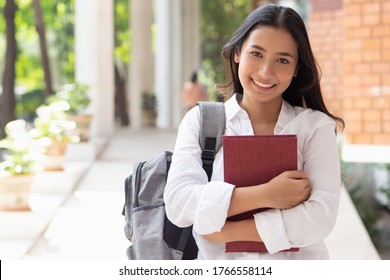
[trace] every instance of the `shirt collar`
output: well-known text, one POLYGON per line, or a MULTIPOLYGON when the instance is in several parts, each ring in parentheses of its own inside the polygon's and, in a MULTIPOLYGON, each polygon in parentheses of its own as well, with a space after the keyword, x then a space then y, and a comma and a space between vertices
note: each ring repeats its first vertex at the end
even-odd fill
MULTIPOLYGON (((278 120, 276 125, 274 131, 275 134, 279 134, 283 129, 291 120, 295 118, 297 114, 296 109, 298 109, 287 102, 287 101, 283 100, 281 110, 279 114, 278 120)), ((241 112, 243 111, 243 110, 239 104, 239 99, 242 97, 238 94, 234 94, 232 97, 227 100, 225 104, 226 108, 226 113, 227 121, 230 121, 235 117, 241 112)))
POLYGON ((226 101, 225 105, 226 111, 226 115, 227 121, 230 121, 236 116, 243 110, 240 106, 239 103, 239 99, 242 97, 238 94, 235 94, 232 96, 226 101))
POLYGON ((275 127, 274 132, 275 134, 279 134, 287 125, 290 122, 295 118, 297 114, 296 107, 293 106, 283 99, 281 111, 280 111, 277 123, 275 127))

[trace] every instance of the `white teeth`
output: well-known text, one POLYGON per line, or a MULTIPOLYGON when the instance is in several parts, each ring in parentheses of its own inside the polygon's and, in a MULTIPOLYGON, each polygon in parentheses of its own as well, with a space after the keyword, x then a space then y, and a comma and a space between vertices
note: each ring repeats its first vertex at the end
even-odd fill
POLYGON ((275 84, 266 84, 254 81, 255 83, 261 87, 269 88, 273 86, 275 84))

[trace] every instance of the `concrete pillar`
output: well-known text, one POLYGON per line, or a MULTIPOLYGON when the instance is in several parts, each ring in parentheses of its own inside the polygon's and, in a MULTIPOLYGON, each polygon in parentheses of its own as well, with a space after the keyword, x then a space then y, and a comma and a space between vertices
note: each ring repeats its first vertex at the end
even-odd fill
MULTIPOLYGON (((200 26, 200 12, 201 4, 200 0, 188 0, 183 2, 184 5, 182 10, 183 24, 183 36, 182 41, 183 47, 182 68, 182 79, 183 83, 190 78, 191 73, 195 70, 199 70, 201 66, 201 49, 200 26)), ((181 108, 181 117, 184 115, 185 111, 182 105, 181 108)))
POLYGON ((158 103, 158 110, 157 127, 162 128, 177 127, 182 119, 183 113, 181 92, 183 84, 188 78, 192 70, 198 69, 200 60, 199 31, 199 0, 189 0, 185 1, 177 0, 155 0, 155 19, 157 28, 156 37, 155 69, 156 83, 156 92, 158 103))
POLYGON ((114 116, 114 62, 113 57, 114 41, 113 0, 76 0, 75 31, 76 81, 90 86, 91 105, 89 109, 93 116, 93 120, 91 126, 91 137, 110 136, 113 132, 115 127, 114 116))
POLYGON ((156 51, 157 51, 155 63, 156 91, 158 106, 157 126, 161 128, 169 127, 171 122, 171 113, 172 109, 171 102, 171 81, 172 53, 171 49, 173 44, 172 41, 173 34, 171 32, 171 28, 172 24, 171 19, 171 0, 157 0, 154 2, 155 8, 156 38, 156 51))
POLYGON ((131 17, 131 58, 129 75, 129 98, 128 98, 130 106, 131 126, 135 128, 142 126, 142 94, 145 92, 154 93, 154 75, 152 41, 153 9, 153 0, 134 0, 130 2, 131 17))

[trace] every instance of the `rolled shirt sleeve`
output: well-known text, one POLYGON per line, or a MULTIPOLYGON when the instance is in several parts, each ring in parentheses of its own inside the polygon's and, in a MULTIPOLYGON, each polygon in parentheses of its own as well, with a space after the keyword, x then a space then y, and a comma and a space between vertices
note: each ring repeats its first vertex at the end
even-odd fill
MULTIPOLYGON (((259 213, 255 215, 255 220, 257 229, 269 252, 273 253, 293 247, 303 247, 317 243, 323 240, 331 231, 335 224, 337 216, 341 187, 340 164, 338 153, 338 148, 335 133, 335 124, 328 117, 322 116, 317 116, 320 120, 317 127, 310 133, 311 137, 304 137, 299 140, 299 148, 300 160, 303 170, 309 174, 310 185, 313 187, 312 193, 308 200, 297 206, 286 210, 274 209, 259 213)), ((304 135, 303 128, 300 135, 304 135)), ((317 120, 311 116, 311 120, 317 120)), ((293 130, 298 129, 294 126, 293 130)))

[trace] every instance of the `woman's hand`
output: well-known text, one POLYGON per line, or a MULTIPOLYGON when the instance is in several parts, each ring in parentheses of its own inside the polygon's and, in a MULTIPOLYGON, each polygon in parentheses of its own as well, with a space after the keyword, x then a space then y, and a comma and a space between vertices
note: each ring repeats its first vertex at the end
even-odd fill
POLYGON ((308 178, 308 174, 302 171, 286 171, 274 178, 266 184, 263 185, 264 189, 264 193, 266 200, 271 208, 286 209, 293 207, 305 201, 309 198, 311 191, 310 183, 308 178))
POLYGON ((286 171, 264 184, 246 187, 234 188, 228 211, 228 217, 254 209, 267 207, 281 209, 287 209, 297 205, 308 199, 311 192, 311 188, 309 184, 308 174, 302 171, 286 171))

